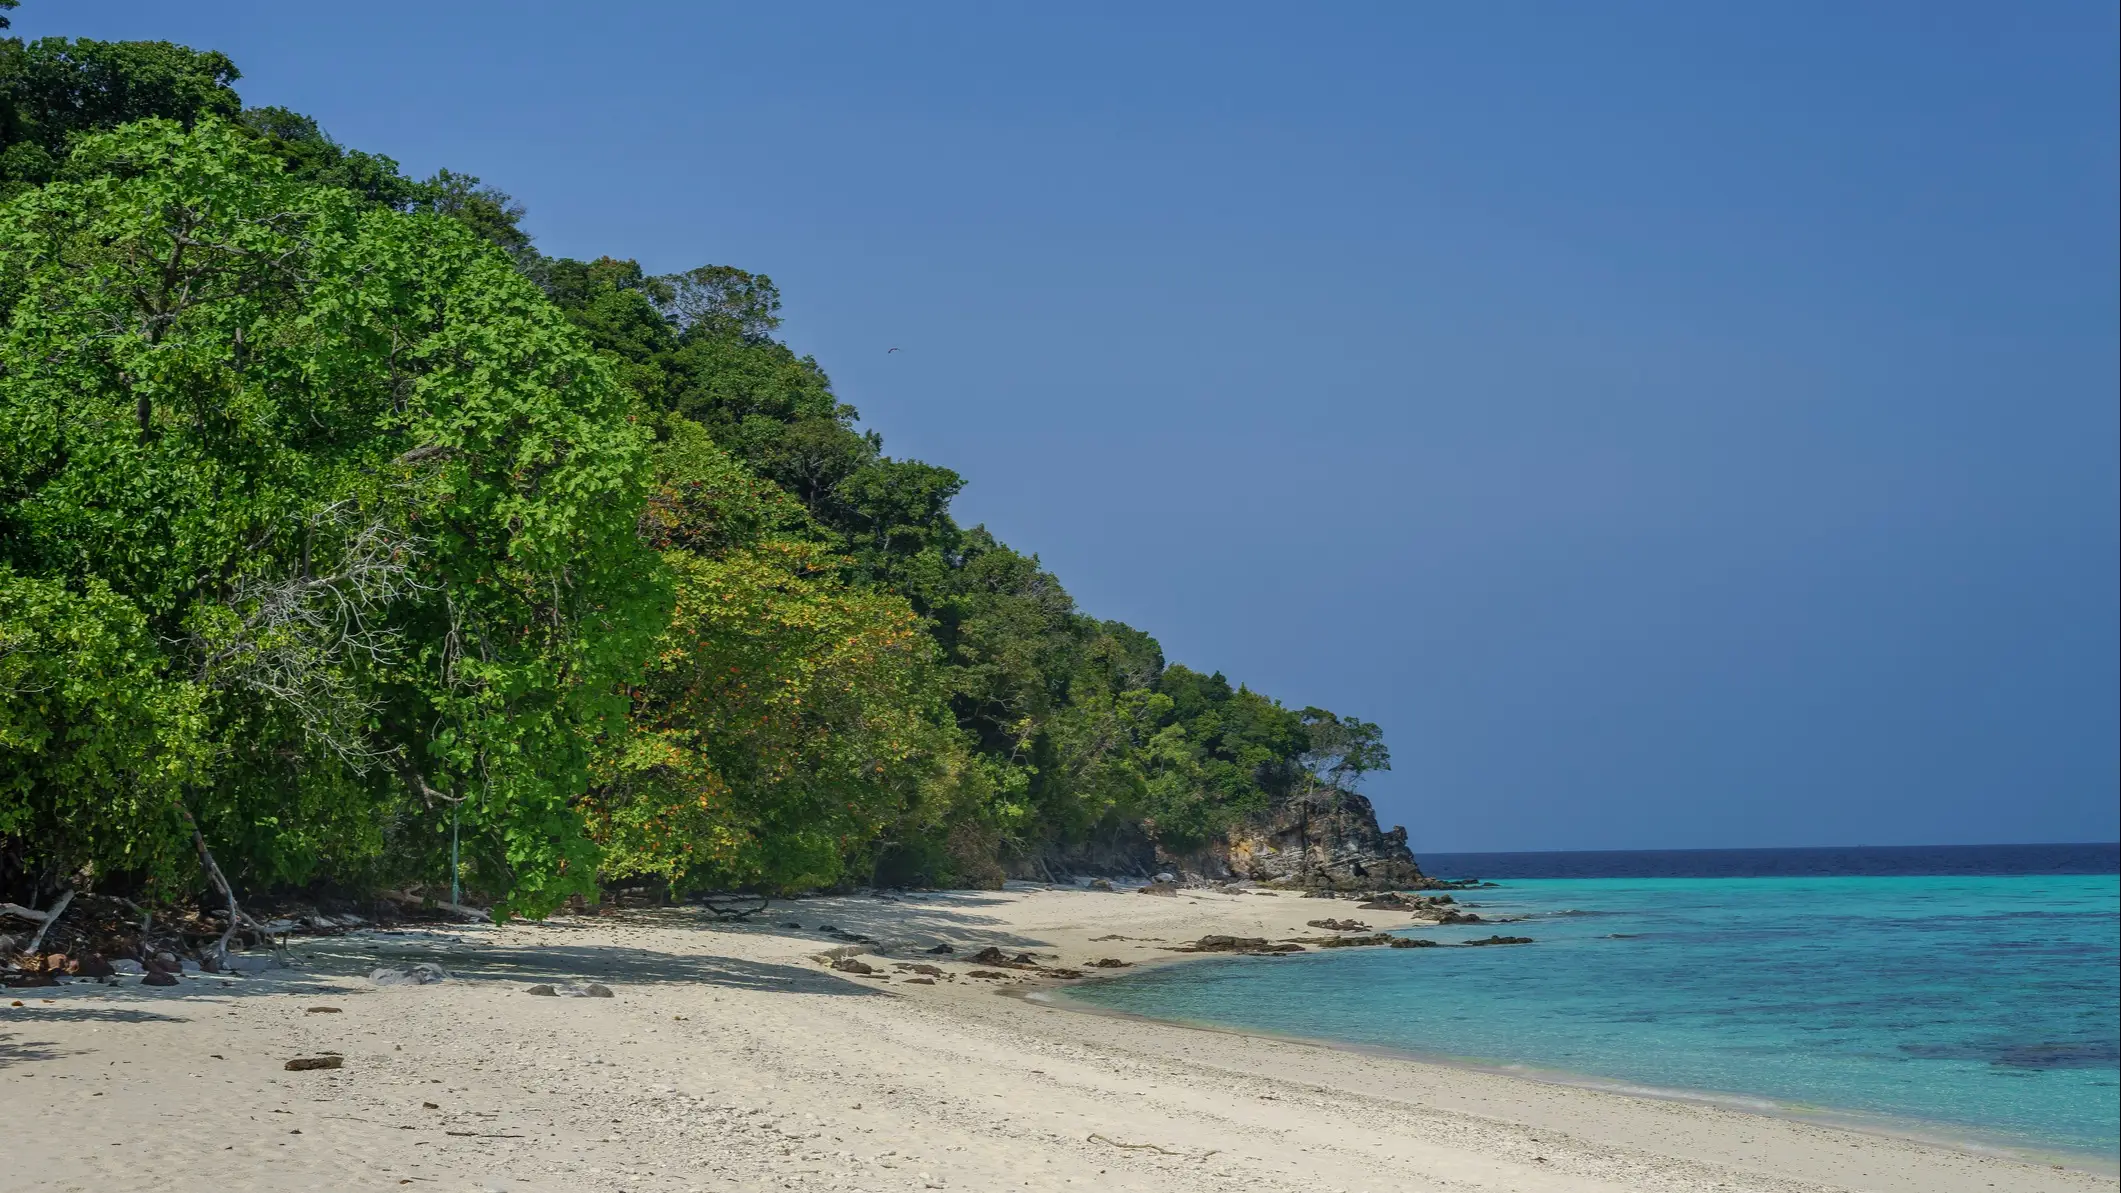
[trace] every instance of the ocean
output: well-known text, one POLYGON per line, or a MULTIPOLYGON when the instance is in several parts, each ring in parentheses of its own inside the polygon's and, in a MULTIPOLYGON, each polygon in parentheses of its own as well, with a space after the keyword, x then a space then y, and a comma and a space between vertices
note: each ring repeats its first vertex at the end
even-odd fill
MULTIPOLYGON (((1501 932, 1535 938, 1531 946, 1417 950, 1353 949, 1196 961, 1075 987, 1068 1000, 1148 1017, 1381 1048, 1593 1084, 1843 1119, 1965 1142, 2115 1160, 2121 1152, 2121 850, 2114 845, 1426 855, 1429 874, 1489 879, 1499 886, 1455 893, 1483 916, 1517 922, 1405 931, 1444 943, 1501 932)), ((1321 916, 1350 914, 1345 905, 1319 900, 1321 916)))

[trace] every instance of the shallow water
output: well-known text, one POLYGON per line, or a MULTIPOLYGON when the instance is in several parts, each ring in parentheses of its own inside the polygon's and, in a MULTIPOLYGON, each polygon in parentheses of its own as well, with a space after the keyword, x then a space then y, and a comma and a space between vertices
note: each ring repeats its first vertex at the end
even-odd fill
MULTIPOLYGON (((1534 946, 1410 950, 1361 949, 1187 963, 1077 988, 1069 999, 1141 1015, 1384 1047, 1493 1064, 1527 1066, 1665 1090, 1763 1099, 1785 1109, 1885 1116, 1988 1142, 2114 1158, 2121 1143, 2121 880, 2112 874, 2030 876, 1510 879, 1500 888, 1459 893, 1485 916, 1524 916, 1519 924, 1411 931, 1444 943, 1498 932, 1534 936, 1534 946)), ((1344 904, 1320 903, 1321 914, 1347 914, 1344 904)))

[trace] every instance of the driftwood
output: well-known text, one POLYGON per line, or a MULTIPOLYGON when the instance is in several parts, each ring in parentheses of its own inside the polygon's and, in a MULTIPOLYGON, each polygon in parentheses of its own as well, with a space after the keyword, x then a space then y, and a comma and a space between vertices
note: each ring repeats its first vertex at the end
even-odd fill
POLYGON ((766 895, 746 896, 698 896, 699 903, 715 914, 721 920, 745 920, 765 910, 770 903, 766 895), (747 906, 745 900, 756 900, 755 904, 747 906))
POLYGON ((405 892, 385 891, 379 894, 378 898, 404 906, 438 910, 462 919, 477 921, 489 921, 492 913, 485 909, 438 899, 432 900, 405 892))
POLYGON ((1162 1155, 1177 1156, 1199 1160, 1204 1160, 1218 1153, 1220 1149, 1211 1149, 1198 1153, 1167 1149, 1158 1145, 1147 1143, 1128 1143, 1110 1139, 1100 1134, 1090 1134, 1087 1141, 1103 1143, 1113 1147, 1128 1150, 1150 1150, 1162 1155))
POLYGON ((49 930, 65 912, 74 897, 74 892, 70 889, 61 893, 50 908, 41 912, 13 903, 0 903, 0 913, 35 922, 40 925, 22 952, 30 954, 37 953, 49 930))

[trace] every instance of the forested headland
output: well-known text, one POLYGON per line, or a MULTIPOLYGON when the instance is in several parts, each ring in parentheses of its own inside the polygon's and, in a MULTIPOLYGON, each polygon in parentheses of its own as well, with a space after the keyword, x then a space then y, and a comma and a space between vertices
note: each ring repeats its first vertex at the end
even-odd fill
POLYGON ((0 899, 41 907, 62 890, 106 890, 146 905, 209 905, 303 884, 460 886, 505 915, 537 916, 615 882, 650 879, 675 892, 986 885, 1098 840, 1145 839, 1175 854, 1200 849, 1290 794, 1340 790, 1389 762, 1376 725, 1272 698, 1168 660, 1149 633, 1083 612, 1038 560, 951 516, 962 479, 946 467, 889 456, 818 365, 779 339, 780 296, 769 276, 722 264, 658 275, 619 255, 586 262, 541 254, 502 189, 447 169, 416 181, 381 153, 342 146, 302 113, 243 104, 235 62, 166 42, 0 41, 0 899))

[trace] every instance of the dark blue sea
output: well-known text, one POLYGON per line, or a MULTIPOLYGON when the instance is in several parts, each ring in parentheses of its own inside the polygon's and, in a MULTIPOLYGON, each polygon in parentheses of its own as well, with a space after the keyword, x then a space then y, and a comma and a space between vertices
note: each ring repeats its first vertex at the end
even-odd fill
MULTIPOLYGON (((1499 883, 1456 896, 1536 944, 1509 948, 1316 951, 1281 959, 1240 957, 1164 967, 1076 989, 1075 1000, 1154 1017, 1391 1048, 1560 1079, 1734 1102, 1764 1110, 1859 1119, 1882 1127, 2113 1161, 2121 1148, 2121 846, 2077 845, 1426 855, 1429 873, 1499 883)), ((1499 931, 1484 925, 1407 931, 1446 943, 1499 931)))

